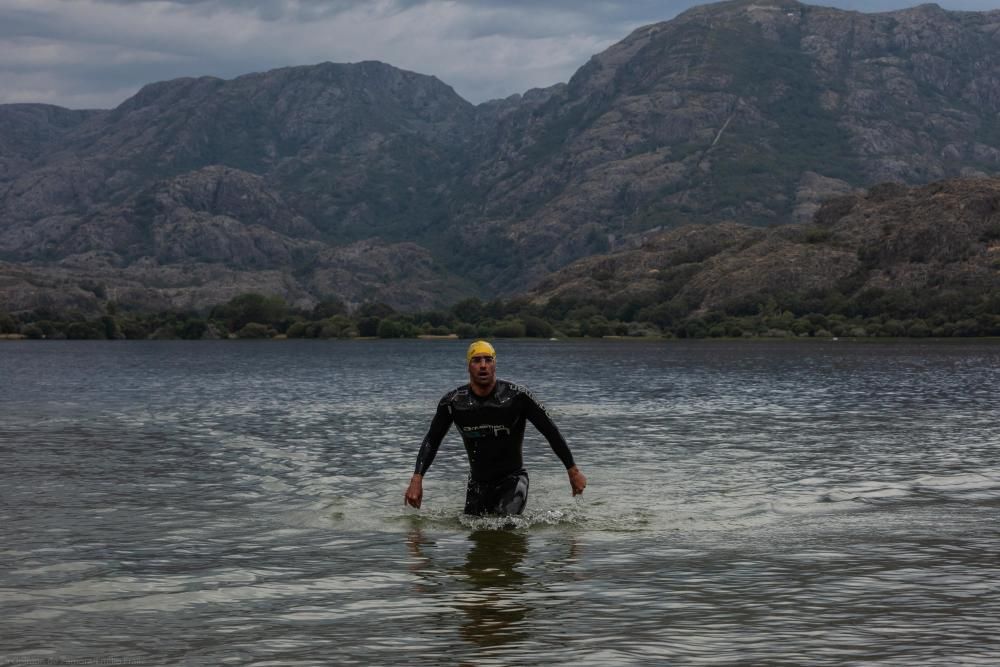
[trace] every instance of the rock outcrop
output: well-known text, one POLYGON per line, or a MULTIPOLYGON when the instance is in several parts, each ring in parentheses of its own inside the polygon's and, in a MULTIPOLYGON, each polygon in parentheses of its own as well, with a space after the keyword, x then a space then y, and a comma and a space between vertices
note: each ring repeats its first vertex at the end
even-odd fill
POLYGON ((829 200, 819 211, 813 224, 764 229, 732 224, 690 226, 650 235, 640 247, 580 260, 546 278, 530 295, 541 304, 555 297, 590 302, 605 300, 622 303, 679 300, 700 312, 725 310, 737 304, 764 302, 768 296, 833 292, 849 297, 870 289, 917 291, 929 298, 955 290, 987 293, 1000 291, 1000 178, 944 181, 912 188, 886 183, 865 192, 829 200))

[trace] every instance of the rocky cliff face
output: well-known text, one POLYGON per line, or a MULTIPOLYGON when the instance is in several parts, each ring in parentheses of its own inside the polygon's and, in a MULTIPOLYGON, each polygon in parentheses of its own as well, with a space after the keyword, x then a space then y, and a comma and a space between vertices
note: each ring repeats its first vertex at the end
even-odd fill
MULTIPOLYGON (((208 77, 151 84, 113 111, 80 112, 39 105, 0 105, 0 273, 18 284, 16 303, 30 307, 31 281, 61 280, 61 289, 37 288, 52 299, 69 285, 119 285, 134 305, 206 305, 225 300, 232 290, 264 289, 306 303, 335 293, 350 302, 386 297, 398 308, 431 307, 477 289, 484 295, 516 292, 581 257, 636 246, 656 231, 694 224, 746 223, 752 226, 809 221, 823 201, 885 180, 916 184, 947 177, 983 177, 1000 169, 1000 12, 946 12, 932 5, 876 15, 802 5, 792 0, 739 0, 691 9, 674 20, 642 28, 584 65, 569 82, 473 107, 436 79, 372 62, 282 69, 225 81, 208 77)), ((670 239, 684 247, 686 235, 708 234, 690 230, 670 239)))

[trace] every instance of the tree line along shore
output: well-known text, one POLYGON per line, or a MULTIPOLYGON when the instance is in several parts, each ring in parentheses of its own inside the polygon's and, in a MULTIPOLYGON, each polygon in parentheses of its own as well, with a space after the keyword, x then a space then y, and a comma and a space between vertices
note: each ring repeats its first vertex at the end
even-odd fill
POLYGON ((103 315, 87 317, 78 312, 55 313, 43 309, 16 313, 0 312, 0 337, 23 339, 95 339, 118 340, 174 339, 355 338, 412 338, 420 336, 444 336, 496 338, 592 338, 615 337, 698 339, 702 338, 961 337, 1000 337, 1000 294, 970 290, 966 293, 953 291, 928 297, 906 290, 870 289, 849 298, 829 291, 803 295, 768 295, 741 301, 710 312, 699 312, 694 304, 570 299, 555 297, 540 305, 522 297, 484 301, 468 297, 446 309, 406 313, 382 303, 366 303, 352 309, 338 299, 324 300, 309 310, 292 307, 279 297, 247 293, 203 312, 141 312, 127 310, 112 302, 105 303, 103 315))

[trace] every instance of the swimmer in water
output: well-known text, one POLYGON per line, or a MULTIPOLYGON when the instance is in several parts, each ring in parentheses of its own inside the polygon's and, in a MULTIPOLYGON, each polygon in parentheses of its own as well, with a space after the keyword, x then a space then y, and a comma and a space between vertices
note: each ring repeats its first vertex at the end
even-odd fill
POLYGON ((469 346, 466 354, 470 382, 447 393, 440 401, 429 429, 419 449, 414 473, 405 494, 405 503, 419 509, 423 498, 422 480, 450 426, 454 423, 463 440, 470 464, 470 471, 464 512, 473 515, 496 514, 503 515, 522 514, 527 500, 528 476, 523 466, 522 447, 526 422, 531 422, 546 439, 566 468, 573 496, 581 494, 586 486, 586 478, 575 464, 567 443, 543 407, 525 387, 496 378, 496 351, 487 341, 476 341, 469 346))

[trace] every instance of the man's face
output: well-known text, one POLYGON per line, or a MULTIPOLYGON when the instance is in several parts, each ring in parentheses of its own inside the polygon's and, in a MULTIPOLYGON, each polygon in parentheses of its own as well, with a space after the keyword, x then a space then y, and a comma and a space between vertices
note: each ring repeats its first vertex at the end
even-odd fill
POLYGON ((469 367, 470 381, 475 385, 486 388, 491 386, 495 381, 496 362, 494 357, 489 355, 477 355, 470 359, 468 369, 469 367))

